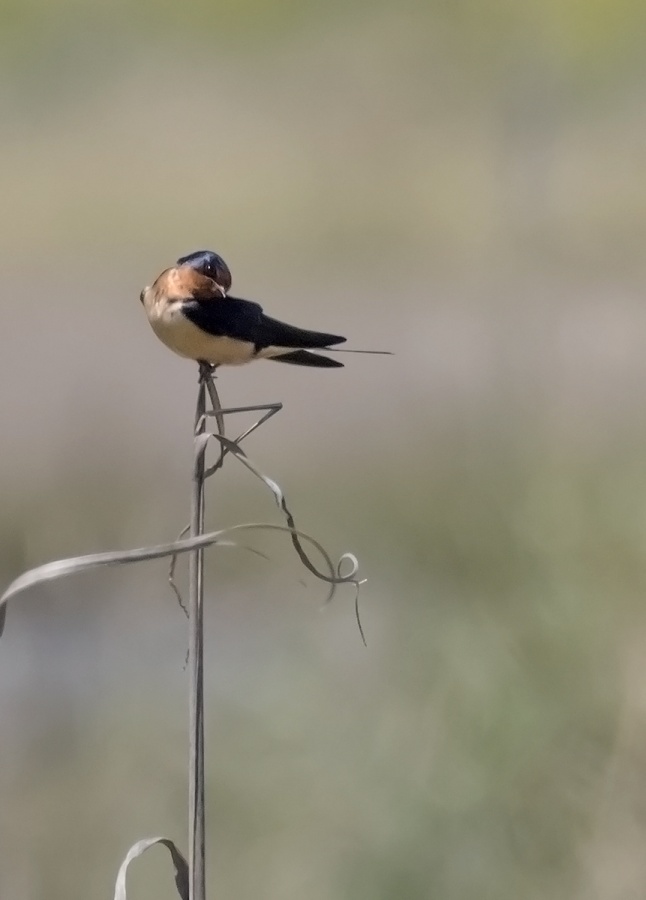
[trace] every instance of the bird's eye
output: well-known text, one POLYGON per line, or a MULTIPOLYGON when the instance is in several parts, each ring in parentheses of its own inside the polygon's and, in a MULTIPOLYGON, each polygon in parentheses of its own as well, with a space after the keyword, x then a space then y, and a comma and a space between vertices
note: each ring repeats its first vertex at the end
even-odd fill
POLYGON ((144 301, 144 297, 147 289, 145 288, 141 291, 140 296, 140 301, 143 305, 144 301))

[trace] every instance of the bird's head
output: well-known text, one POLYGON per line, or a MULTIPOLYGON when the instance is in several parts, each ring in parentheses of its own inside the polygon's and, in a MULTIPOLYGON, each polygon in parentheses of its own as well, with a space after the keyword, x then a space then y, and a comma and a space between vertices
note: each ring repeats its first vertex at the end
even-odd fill
POLYGON ((221 257, 213 251, 201 250, 192 253, 177 260, 177 267, 187 266, 210 278, 214 281, 228 293, 232 283, 232 278, 231 273, 227 265, 221 257))

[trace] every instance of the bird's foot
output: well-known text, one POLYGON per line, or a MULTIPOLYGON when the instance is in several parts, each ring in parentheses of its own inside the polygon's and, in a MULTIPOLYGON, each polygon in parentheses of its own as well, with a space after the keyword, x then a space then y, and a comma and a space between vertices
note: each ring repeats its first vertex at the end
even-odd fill
POLYGON ((202 360, 198 360, 199 370, 199 383, 205 383, 214 377, 217 366, 207 361, 202 360))

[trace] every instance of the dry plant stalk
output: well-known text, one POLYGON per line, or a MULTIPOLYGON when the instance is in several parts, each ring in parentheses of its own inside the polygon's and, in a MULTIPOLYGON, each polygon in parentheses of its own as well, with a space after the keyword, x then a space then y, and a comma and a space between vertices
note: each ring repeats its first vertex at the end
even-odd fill
MULTIPOLYGON (((189 852, 188 870, 189 874, 189 900, 205 900, 205 814, 203 642, 204 557, 202 548, 196 548, 189 556, 189 601, 188 605, 189 621, 189 817, 188 830, 189 852)), ((194 538, 203 535, 205 510, 204 483, 206 445, 198 439, 205 432, 206 390, 207 379, 211 382, 211 367, 201 363, 200 369, 194 433, 195 439, 193 481, 192 486, 190 536, 194 538)))
POLYGON ((214 366, 200 363, 194 433, 194 457, 191 499, 191 520, 178 539, 170 543, 122 551, 111 551, 56 561, 31 569, 13 581, 0 598, 0 635, 4 626, 7 601, 35 585, 91 569, 169 557, 171 561, 169 581, 189 619, 189 791, 188 864, 173 841, 164 837, 144 839, 135 843, 129 850, 120 867, 115 887, 114 900, 127 900, 126 879, 129 864, 153 845, 162 844, 168 848, 174 864, 176 889, 181 900, 205 900, 205 805, 203 651, 204 550, 212 545, 241 547, 230 535, 253 530, 277 531, 288 534, 303 565, 315 576, 330 585, 326 602, 331 600, 338 584, 352 584, 355 589, 355 613, 362 640, 365 640, 358 612, 359 588, 364 582, 357 578, 358 560, 351 554, 343 554, 335 566, 326 550, 316 539, 298 529, 280 486, 256 467, 241 448, 240 443, 281 409, 280 403, 222 409, 214 381, 214 366), (244 523, 204 533, 205 481, 221 469, 228 454, 236 459, 269 489, 286 520, 286 525, 270 523, 244 523), (260 418, 234 439, 225 437, 224 416, 246 412, 262 413, 260 418), (186 607, 174 580, 176 557, 189 552, 189 601, 186 607), (206 452, 211 438, 218 443, 220 451, 217 461, 207 469, 206 452), (304 549, 305 543, 320 553, 326 572, 317 568, 304 549), (209 419, 216 419, 217 433, 208 432, 209 419), (349 573, 341 575, 344 562, 349 564, 349 573), (207 393, 212 407, 207 409, 207 393))

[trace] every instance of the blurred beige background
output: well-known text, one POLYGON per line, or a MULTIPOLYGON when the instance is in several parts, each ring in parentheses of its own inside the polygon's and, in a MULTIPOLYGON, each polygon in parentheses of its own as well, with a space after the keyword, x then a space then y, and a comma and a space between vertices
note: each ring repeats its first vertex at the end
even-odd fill
MULTIPOLYGON (((321 611, 324 589, 303 572, 285 539, 253 538, 270 562, 239 551, 211 552, 208 565, 208 871, 211 896, 274 900, 470 900, 629 900, 646 896, 646 428, 645 421, 646 5, 625 0, 555 0, 316 4, 253 0, 186 3, 1 0, 0 5, 0 195, 4 337, 0 359, 1 582, 50 559, 171 539, 186 521, 196 372, 154 340, 137 299, 140 289, 180 255, 204 247, 220 251, 233 270, 235 291, 295 324, 347 334, 351 347, 392 349, 394 358, 351 356, 337 373, 260 363, 222 372, 218 385, 226 405, 282 400, 286 409, 245 444, 250 457, 282 484, 299 523, 336 555, 353 550, 369 580, 361 600, 369 648, 361 647, 348 591, 321 611)), ((0 897, 9 900, 110 897, 120 859, 132 841, 163 832, 185 846, 186 628, 159 563, 76 578, 29 593, 11 608, 0 652, 0 897)), ((278 519, 269 495, 232 462, 209 494, 209 524, 278 519)), ((160 849, 132 869, 132 896, 172 898, 172 877, 160 849)))

